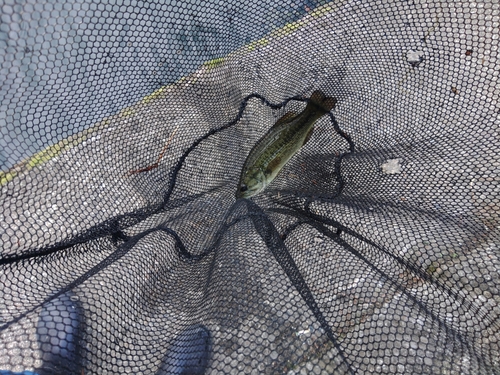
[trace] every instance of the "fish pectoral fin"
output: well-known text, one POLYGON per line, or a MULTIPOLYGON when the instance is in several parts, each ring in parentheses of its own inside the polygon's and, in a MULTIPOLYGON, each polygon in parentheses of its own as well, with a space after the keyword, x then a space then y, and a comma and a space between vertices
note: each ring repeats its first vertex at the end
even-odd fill
POLYGON ((279 125, 289 122, 294 119, 297 115, 296 113, 292 112, 287 112, 287 113, 277 120, 277 121, 273 126, 273 128, 279 125))
POLYGON ((315 127, 312 127, 307 134, 302 145, 302 147, 308 142, 312 135, 314 128, 315 127))
POLYGON ((280 157, 276 157, 269 163, 265 171, 265 174, 268 175, 272 174, 280 165, 281 161, 281 159, 280 157))

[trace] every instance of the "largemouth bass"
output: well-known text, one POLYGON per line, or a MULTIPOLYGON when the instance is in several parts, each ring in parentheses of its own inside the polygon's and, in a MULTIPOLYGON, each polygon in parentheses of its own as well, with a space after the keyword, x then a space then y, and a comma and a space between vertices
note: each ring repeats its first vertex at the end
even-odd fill
POLYGON ((332 97, 326 97, 321 91, 317 90, 311 96, 306 108, 299 114, 288 112, 277 121, 273 126, 256 144, 250 152, 243 166, 236 194, 236 198, 248 198, 257 194, 266 188, 274 179, 285 165, 311 137, 316 121, 331 110, 335 105, 337 100, 332 97))

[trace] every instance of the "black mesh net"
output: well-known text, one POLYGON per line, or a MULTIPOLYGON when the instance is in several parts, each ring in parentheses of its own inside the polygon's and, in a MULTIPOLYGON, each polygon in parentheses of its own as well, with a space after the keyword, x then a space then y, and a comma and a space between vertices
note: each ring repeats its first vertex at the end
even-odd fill
POLYGON ((217 1, 179 1, 3 0, 1 7, 0 216, 0 374, 370 374, 500 374, 500 277, 499 230, 500 220, 499 5, 498 1, 355 0, 217 1), (254 146, 285 113, 302 111, 316 89, 338 100, 333 111, 317 120, 311 137, 263 192, 252 197, 235 199, 242 166, 254 146))

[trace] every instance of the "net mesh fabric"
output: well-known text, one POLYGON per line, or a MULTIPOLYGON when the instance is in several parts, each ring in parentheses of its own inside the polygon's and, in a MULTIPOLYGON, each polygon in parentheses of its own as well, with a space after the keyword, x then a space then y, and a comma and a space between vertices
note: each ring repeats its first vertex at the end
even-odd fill
POLYGON ((369 374, 500 374, 499 331, 499 153, 498 54, 499 6, 497 2, 353 1, 303 2, 182 2, 3 2, 0 28, 1 64, 0 215, 0 373, 32 371, 38 374, 236 374, 369 374), (311 138, 265 191, 248 200, 234 198, 244 160, 257 141, 284 113, 301 111, 316 88, 338 100, 336 107, 317 122, 311 138))

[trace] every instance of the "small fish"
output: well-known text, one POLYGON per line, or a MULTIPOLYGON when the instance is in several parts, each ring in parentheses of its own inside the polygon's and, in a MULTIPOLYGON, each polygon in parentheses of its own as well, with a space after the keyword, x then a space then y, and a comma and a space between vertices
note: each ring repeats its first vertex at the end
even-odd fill
POLYGON ((235 198, 248 198, 257 194, 267 187, 279 173, 284 166, 301 147, 306 144, 312 135, 314 123, 334 107, 337 101, 334 97, 327 97, 321 91, 317 90, 311 96, 306 108, 299 114, 288 112, 277 121, 273 126, 256 144, 250 152, 244 164, 241 174, 235 198))

